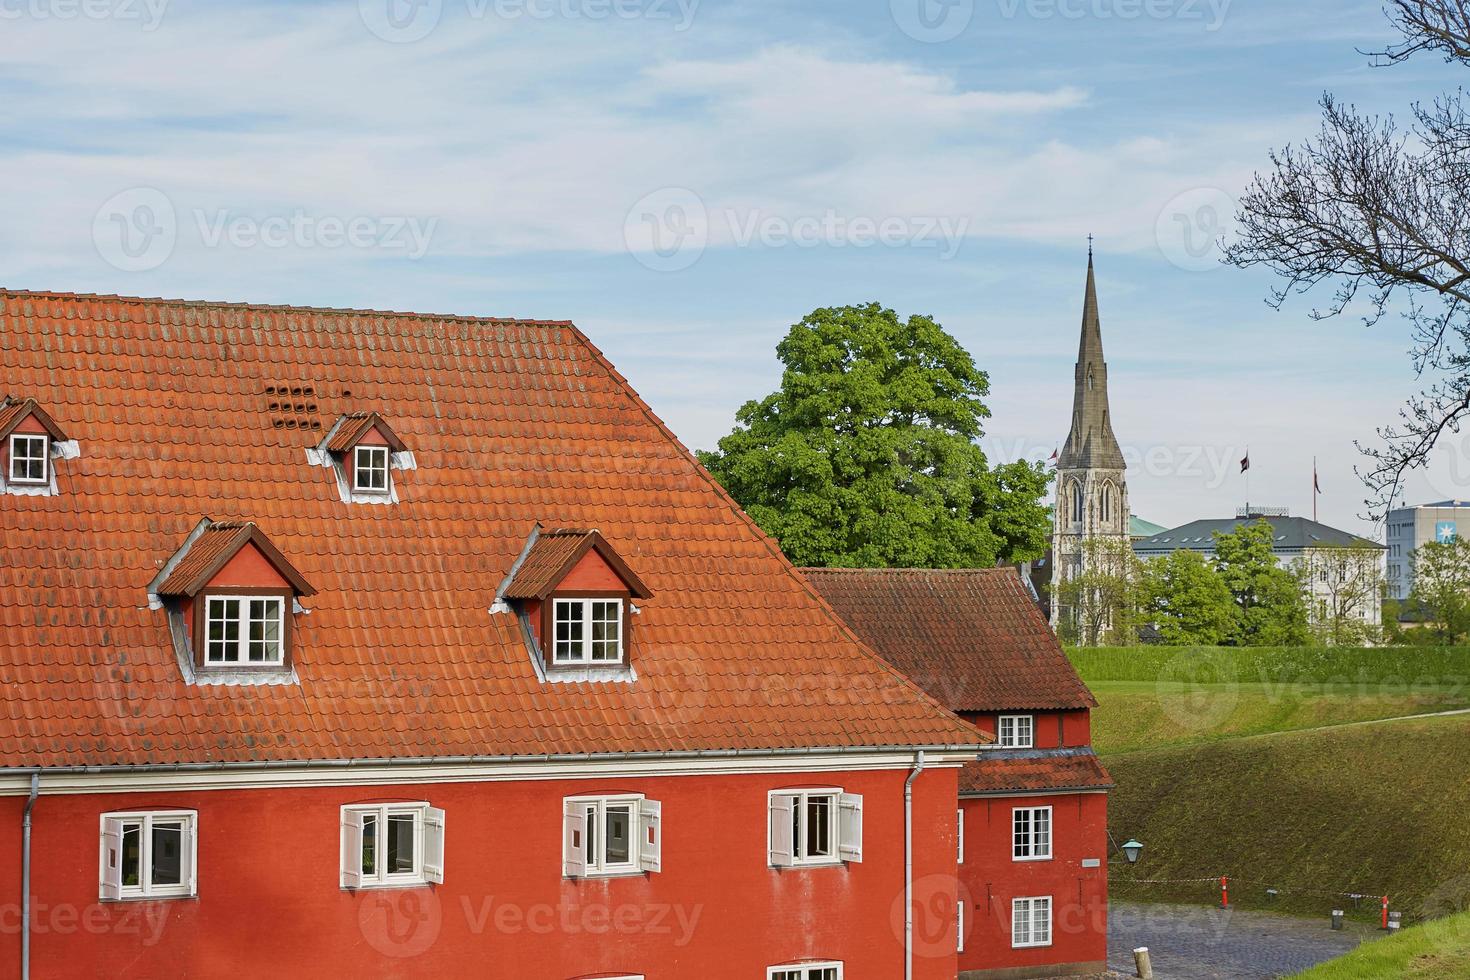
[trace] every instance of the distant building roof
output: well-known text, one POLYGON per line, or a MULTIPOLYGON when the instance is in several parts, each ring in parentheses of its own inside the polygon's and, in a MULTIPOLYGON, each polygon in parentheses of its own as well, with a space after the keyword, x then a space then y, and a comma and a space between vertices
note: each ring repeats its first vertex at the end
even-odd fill
POLYGON ((1437 502, 1425 503, 1414 505, 1406 505, 1393 509, 1398 510, 1439 509, 1454 509, 1459 508, 1470 509, 1470 501, 1458 500, 1448 500, 1437 502))
POLYGON ((1134 539, 1149 537, 1167 531, 1166 527, 1146 520, 1135 515, 1130 515, 1130 534, 1134 539))
POLYGON ((1229 533, 1241 526, 1264 521, 1273 528, 1273 549, 1278 550, 1301 550, 1314 547, 1335 546, 1382 549, 1381 545, 1356 535, 1301 517, 1277 516, 1251 516, 1200 520, 1134 542, 1134 550, 1139 553, 1164 553, 1182 549, 1213 552, 1215 546, 1214 533, 1229 533))
POLYGON ((933 570, 907 569, 804 569, 804 573, 829 604, 880 656, 953 712, 979 712, 1012 709, 1082 709, 1097 703, 1076 672, 1014 567, 985 569, 933 570))

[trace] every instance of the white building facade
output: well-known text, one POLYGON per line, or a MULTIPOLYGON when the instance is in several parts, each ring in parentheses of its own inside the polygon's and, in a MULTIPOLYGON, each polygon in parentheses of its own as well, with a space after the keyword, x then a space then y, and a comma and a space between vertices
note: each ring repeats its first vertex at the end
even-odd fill
POLYGON ((1400 508, 1389 512, 1386 524, 1387 564, 1386 580, 1389 596, 1400 600, 1407 599, 1412 589, 1412 555, 1415 549, 1427 542, 1445 542, 1459 538, 1461 522, 1470 532, 1470 501, 1452 500, 1400 508))

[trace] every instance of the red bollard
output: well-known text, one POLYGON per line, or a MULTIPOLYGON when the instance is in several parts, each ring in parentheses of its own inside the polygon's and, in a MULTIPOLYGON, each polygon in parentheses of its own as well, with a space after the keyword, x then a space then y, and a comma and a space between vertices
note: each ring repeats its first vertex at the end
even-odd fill
POLYGON ((1389 928, 1389 896, 1382 896, 1382 930, 1386 932, 1389 928))
POLYGON ((1229 909, 1228 882, 1228 877, 1222 876, 1220 882, 1222 895, 1221 904, 1222 909, 1229 909))

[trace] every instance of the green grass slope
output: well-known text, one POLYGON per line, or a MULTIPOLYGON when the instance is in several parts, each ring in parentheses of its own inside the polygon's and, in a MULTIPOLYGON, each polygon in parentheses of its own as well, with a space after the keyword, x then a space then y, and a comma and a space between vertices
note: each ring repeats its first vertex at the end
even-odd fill
POLYGON ((1462 912, 1402 931, 1396 935, 1361 947, 1352 953, 1295 975, 1295 980, 1439 980, 1456 977, 1470 977, 1470 912, 1462 912))
MULTIPOLYGON (((1231 894, 1235 904, 1324 916, 1334 907, 1352 909, 1352 904, 1335 893, 1387 894, 1409 922, 1465 906, 1470 881, 1470 715, 1234 739, 1108 756, 1106 761, 1118 785, 1110 800, 1109 827, 1118 838, 1135 837, 1146 844, 1145 858, 1137 867, 1113 866, 1112 891, 1119 899, 1207 902, 1219 898, 1214 884, 1143 884, 1140 879, 1195 879, 1227 874, 1237 879, 1231 894), (1267 899, 1266 887, 1280 889, 1278 899, 1267 899)), ((1375 903, 1367 899, 1362 912, 1371 916, 1375 903)))
POLYGON ((1317 728, 1354 722, 1470 708, 1470 648, 1293 648, 1269 649, 1177 648, 1131 648, 1068 651, 1079 671, 1101 702, 1093 720, 1094 744, 1103 755, 1267 733, 1317 728))

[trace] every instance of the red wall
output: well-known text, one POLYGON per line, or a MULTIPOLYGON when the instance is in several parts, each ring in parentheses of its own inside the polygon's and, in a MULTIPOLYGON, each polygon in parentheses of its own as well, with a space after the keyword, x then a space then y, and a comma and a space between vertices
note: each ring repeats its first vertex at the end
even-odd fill
POLYGON ((1102 794, 1065 794, 1041 797, 966 799, 961 804, 966 824, 966 853, 960 881, 968 905, 966 951, 959 956, 961 970, 1036 967, 1047 965, 1105 961, 1107 957, 1107 885, 1106 796, 1102 794), (1053 858, 1048 861, 1013 861, 1012 856, 1012 808, 1052 805, 1053 858), (1011 949, 1011 899, 1051 895, 1053 902, 1053 939, 1051 947, 1011 949), (1084 869, 1080 863, 1090 857, 1102 862, 1098 868, 1084 869))
POLYGON ((1086 709, 1081 710, 1044 712, 1008 711, 999 713, 961 713, 961 717, 992 736, 996 735, 999 714, 1031 714, 1034 720, 1034 747, 1038 749, 1051 749, 1067 747, 1087 747, 1091 745, 1090 728, 1090 712, 1086 709))
MULTIPOLYGON (((520 980, 568 980, 611 973, 643 973, 651 980, 763 980, 766 967, 810 956, 843 960, 848 980, 892 980, 903 971, 903 770, 811 776, 743 775, 379 787, 246 790, 77 796, 43 795, 35 809, 33 977, 490 977, 520 980), (350 892, 339 889, 339 806, 346 803, 421 799, 446 810, 446 882, 438 887, 350 892), (191 807, 199 811, 198 898, 158 902, 98 903, 99 814, 109 810, 191 807), (574 882, 561 878, 562 797, 602 792, 641 792, 663 803, 663 872, 648 876, 574 882), (838 786, 865 795, 865 861, 844 867, 777 871, 766 868, 767 790, 814 785, 838 786)), ((954 919, 956 771, 930 769, 915 785, 917 977, 921 980, 953 980, 956 974, 954 919)), ((13 975, 19 956, 19 881, 21 798, 0 798, 0 976, 13 975)))

